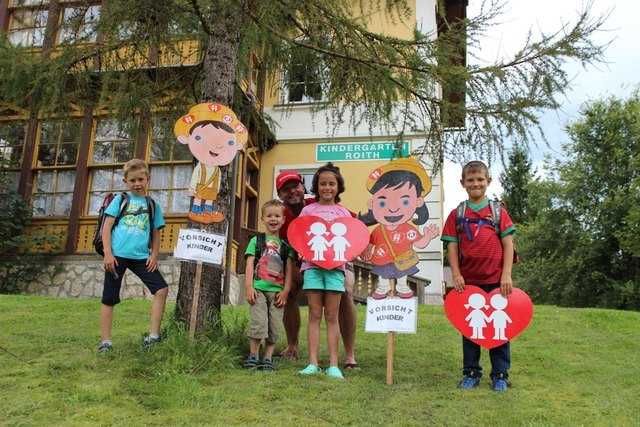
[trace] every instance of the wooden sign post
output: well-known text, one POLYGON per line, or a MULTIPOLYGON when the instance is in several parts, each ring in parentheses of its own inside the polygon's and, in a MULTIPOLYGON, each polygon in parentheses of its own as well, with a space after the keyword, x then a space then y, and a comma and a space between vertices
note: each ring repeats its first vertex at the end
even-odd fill
POLYGON ((194 285, 190 322, 189 329, 189 337, 193 340, 195 336, 196 325, 197 313, 199 302, 199 297, 201 284, 202 268, 202 262, 197 262, 195 274, 194 285))
MULTIPOLYGON (((394 369, 393 371, 394 353, 394 346, 395 332, 389 330, 388 334, 387 351, 387 368, 386 385, 393 385, 393 377, 394 369)), ((396 279, 394 278, 389 279, 391 289, 389 293, 390 297, 396 296, 395 295, 396 279)))

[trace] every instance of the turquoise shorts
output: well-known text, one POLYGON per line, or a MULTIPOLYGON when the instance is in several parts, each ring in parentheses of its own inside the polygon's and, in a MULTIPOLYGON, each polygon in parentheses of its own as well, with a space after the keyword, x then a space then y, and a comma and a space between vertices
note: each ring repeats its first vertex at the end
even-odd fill
POLYGON ((304 280, 303 287, 304 290, 314 290, 331 291, 343 293, 345 292, 344 281, 344 271, 336 269, 328 270, 320 268, 311 268, 304 271, 303 276, 304 280))

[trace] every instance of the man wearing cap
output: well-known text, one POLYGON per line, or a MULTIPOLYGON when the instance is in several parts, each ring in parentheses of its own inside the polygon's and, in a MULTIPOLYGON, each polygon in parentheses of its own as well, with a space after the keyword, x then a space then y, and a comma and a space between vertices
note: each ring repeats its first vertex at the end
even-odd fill
MULTIPOLYGON (((355 357, 355 344, 357 317, 355 307, 353 303, 353 288, 355 281, 352 264, 348 263, 345 278, 345 291, 341 299, 339 310, 339 324, 345 350, 345 369, 359 369, 355 357)), ((276 188, 279 198, 285 203, 285 222, 280 231, 280 237, 286 237, 289 224, 298 217, 303 207, 316 201, 314 197, 305 198, 305 189, 301 175, 294 171, 284 170, 276 178, 276 188)), ((294 262, 293 277, 293 285, 284 309, 284 326, 287 337, 288 347, 279 354, 286 357, 298 357, 298 339, 301 323, 299 304, 302 296, 302 288, 303 278, 299 270, 300 265, 294 262)))

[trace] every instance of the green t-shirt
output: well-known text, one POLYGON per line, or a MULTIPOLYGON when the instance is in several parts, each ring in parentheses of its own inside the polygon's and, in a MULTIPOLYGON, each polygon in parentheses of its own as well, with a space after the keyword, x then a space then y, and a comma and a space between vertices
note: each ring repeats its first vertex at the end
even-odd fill
MULTIPOLYGON (((256 254, 257 236, 254 236, 250 241, 245 252, 245 257, 250 256, 254 256, 254 280, 253 285, 255 289, 267 292, 280 292, 284 286, 284 281, 285 265, 279 255, 282 242, 280 238, 265 236, 265 244, 262 254, 256 254)), ((293 250, 289 247, 288 257, 293 257, 293 250)))

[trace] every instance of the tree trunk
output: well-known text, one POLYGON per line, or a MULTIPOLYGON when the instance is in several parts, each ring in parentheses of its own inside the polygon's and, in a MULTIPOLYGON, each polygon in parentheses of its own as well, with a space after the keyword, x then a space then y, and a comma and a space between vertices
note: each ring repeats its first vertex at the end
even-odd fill
MULTIPOLYGON (((204 69, 201 85, 201 102, 216 102, 231 107, 236 80, 238 47, 241 34, 242 4, 241 0, 218 3, 219 9, 215 11, 215 19, 207 19, 210 31, 203 61, 204 69)), ((223 265, 203 264, 200 283, 200 291, 197 306, 195 334, 200 334, 212 330, 220 332, 220 316, 224 270, 223 265)), ((227 235, 231 205, 236 193, 230 188, 234 171, 233 162, 229 165, 220 167, 220 186, 214 208, 224 214, 223 222, 206 225, 189 221, 186 227, 200 229, 214 234, 225 235, 228 239, 232 239, 232 229, 227 235)), ((175 316, 188 324, 191 320, 197 267, 196 263, 182 262, 175 316)))

